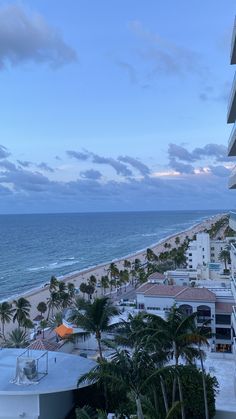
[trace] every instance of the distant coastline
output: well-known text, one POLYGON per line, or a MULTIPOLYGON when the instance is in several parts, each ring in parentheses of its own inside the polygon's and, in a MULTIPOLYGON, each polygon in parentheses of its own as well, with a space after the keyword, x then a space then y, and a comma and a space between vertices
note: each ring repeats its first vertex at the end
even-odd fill
MULTIPOLYGON (((136 251, 114 259, 101 263, 94 265, 89 266, 80 270, 72 271, 64 275, 57 276, 58 279, 62 281, 68 282, 82 276, 96 272, 101 269, 108 266, 109 264, 113 262, 117 264, 120 264, 124 262, 124 260, 129 260, 133 262, 135 259, 140 257, 142 260, 146 253, 147 247, 136 251)), ((212 223, 216 222, 219 219, 229 214, 227 213, 220 213, 206 219, 198 223, 193 224, 193 225, 186 229, 162 238, 156 242, 147 246, 155 252, 160 253, 160 247, 164 246, 165 243, 170 242, 174 245, 174 241, 176 237, 181 237, 185 239, 189 232, 191 238, 196 232, 204 228, 205 224, 212 223)), ((24 292, 20 292, 19 294, 15 294, 8 297, 0 300, 1 301, 10 301, 18 298, 22 296, 27 297, 39 292, 43 289, 47 289, 48 282, 44 282, 39 285, 24 292)))

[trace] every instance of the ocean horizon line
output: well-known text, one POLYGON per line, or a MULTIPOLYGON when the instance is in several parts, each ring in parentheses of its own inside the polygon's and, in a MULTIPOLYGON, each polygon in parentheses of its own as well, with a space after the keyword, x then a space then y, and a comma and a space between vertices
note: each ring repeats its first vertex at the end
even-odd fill
POLYGON ((75 211, 67 212, 69 211, 63 212, 64 211, 52 212, 34 212, 14 213, 16 212, 8 213, 1 213, 0 211, 0 216, 20 216, 41 215, 66 215, 89 214, 109 214, 142 213, 160 213, 187 212, 191 211, 198 212, 212 211, 217 212, 217 211, 224 212, 230 212, 236 210, 234 209, 222 208, 210 209, 212 208, 202 209, 190 208, 188 209, 177 209, 143 210, 117 210, 95 211, 75 211))

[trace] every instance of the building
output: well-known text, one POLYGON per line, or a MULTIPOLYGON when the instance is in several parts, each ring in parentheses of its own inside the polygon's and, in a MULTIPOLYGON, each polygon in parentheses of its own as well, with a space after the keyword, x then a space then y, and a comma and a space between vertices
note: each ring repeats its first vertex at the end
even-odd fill
POLYGON ((1 367, 0 382, 0 419, 15 419, 19 418, 36 419, 64 419, 74 405, 74 391, 77 387, 78 378, 96 365, 94 361, 77 356, 63 353, 23 349, 0 349, 0 363, 1 367))
POLYGON ((158 315, 162 315, 170 309, 174 304, 181 308, 187 315, 197 311, 197 321, 200 326, 205 320, 211 320, 210 328, 214 336, 211 342, 212 350, 223 352, 231 352, 232 347, 233 335, 231 324, 231 318, 232 308, 234 301, 230 288, 214 288, 210 289, 203 287, 198 288, 173 285, 175 286, 146 283, 137 288, 137 308, 148 312, 152 312, 158 315))
POLYGON ((224 240, 211 240, 208 233, 198 233, 195 240, 190 241, 188 248, 186 252, 187 264, 187 269, 191 269, 196 270, 200 268, 204 268, 202 273, 202 277, 215 279, 218 275, 223 273, 225 267, 223 262, 219 260, 220 252, 228 248, 229 243, 232 238, 228 238, 224 240))

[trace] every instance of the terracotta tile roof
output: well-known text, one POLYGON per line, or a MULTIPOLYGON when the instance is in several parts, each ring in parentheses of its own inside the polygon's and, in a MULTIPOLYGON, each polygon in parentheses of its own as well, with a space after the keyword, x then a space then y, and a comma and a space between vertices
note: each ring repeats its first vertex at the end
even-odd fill
POLYGON ((216 302, 216 295, 212 292, 205 288, 196 288, 180 286, 174 285, 174 286, 158 284, 145 283, 136 291, 143 294, 147 296, 174 297, 177 301, 201 301, 216 302))
POLYGON ((220 313, 224 314, 223 313, 231 314, 232 312, 232 308, 234 304, 232 303, 220 302, 216 302, 216 314, 220 313))
POLYGON ((47 340, 43 339, 38 339, 34 341, 28 346, 28 349, 34 350, 51 351, 57 351, 58 349, 58 344, 54 342, 51 342, 47 340))
POLYGON ((149 289, 155 286, 155 284, 149 283, 145 282, 147 283, 142 284, 141 286, 137 288, 136 293, 144 293, 149 289))
POLYGON ((162 297, 168 296, 166 297, 170 296, 175 297, 179 293, 184 290, 186 289, 186 287, 180 286, 174 285, 176 286, 157 284, 150 284, 153 286, 148 289, 142 292, 146 295, 144 296, 164 296, 162 297))
POLYGON ((179 295, 176 295, 176 300, 179 301, 202 301, 215 302, 216 300, 216 295, 212 292, 206 288, 198 288, 186 287, 186 288, 182 290, 183 291, 177 294, 179 295))

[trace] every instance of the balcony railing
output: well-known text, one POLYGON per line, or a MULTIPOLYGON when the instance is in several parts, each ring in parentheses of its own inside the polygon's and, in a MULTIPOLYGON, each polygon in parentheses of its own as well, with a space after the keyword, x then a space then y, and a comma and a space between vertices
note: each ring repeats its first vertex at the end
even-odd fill
POLYGON ((203 323, 207 321, 211 322, 210 321, 212 320, 211 316, 197 316, 197 322, 199 323, 203 323))
POLYGON ((231 60, 231 64, 235 64, 236 62, 236 18, 235 20, 232 34, 231 45, 231 55, 230 53, 231 60))
POLYGON ((234 212, 230 212, 229 225, 235 232, 236 230, 236 213, 234 212))
POLYGON ((235 96, 236 90, 236 75, 235 73, 234 77, 230 94, 229 99, 228 111, 227 118, 227 123, 234 123, 236 119, 236 100, 235 96))
POLYGON ((228 156, 236 156, 236 123, 235 123, 231 132, 228 142, 228 156))

